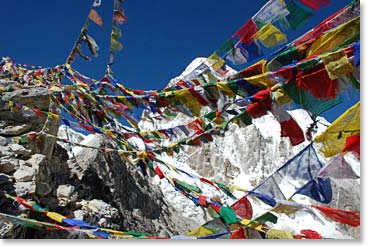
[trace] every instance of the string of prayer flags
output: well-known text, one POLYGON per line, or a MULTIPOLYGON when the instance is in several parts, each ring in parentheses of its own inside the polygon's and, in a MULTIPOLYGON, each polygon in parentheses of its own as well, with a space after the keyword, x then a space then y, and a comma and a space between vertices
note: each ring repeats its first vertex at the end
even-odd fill
POLYGON ((308 49, 307 54, 308 57, 317 54, 323 53, 327 51, 331 51, 337 48, 342 44, 345 45, 350 44, 360 39, 360 16, 353 19, 324 34, 312 44, 312 46, 308 49))
POLYGON ((222 58, 231 62, 235 65, 240 65, 254 60, 260 57, 264 54, 263 49, 257 44, 261 43, 266 48, 274 48, 286 42, 287 38, 284 32, 288 31, 289 27, 292 29, 297 29, 305 23, 308 19, 314 15, 314 11, 318 10, 322 7, 327 6, 327 2, 318 3, 310 0, 302 2, 291 0, 288 1, 276 0, 269 1, 250 19, 237 31, 216 51, 222 58))
POLYGON ((315 137, 314 142, 320 142, 323 144, 323 148, 321 150, 326 157, 330 157, 342 152, 346 142, 346 138, 357 133, 360 131, 360 101, 350 108, 340 116, 321 134, 315 137))
POLYGON ((109 60, 106 72, 108 76, 112 76, 112 72, 110 67, 113 63, 114 65, 116 53, 122 49, 122 45, 119 40, 122 36, 122 32, 120 27, 119 26, 128 20, 124 12, 124 10, 121 6, 122 1, 120 0, 114 0, 114 9, 112 26, 111 33, 110 43, 109 56, 109 60))

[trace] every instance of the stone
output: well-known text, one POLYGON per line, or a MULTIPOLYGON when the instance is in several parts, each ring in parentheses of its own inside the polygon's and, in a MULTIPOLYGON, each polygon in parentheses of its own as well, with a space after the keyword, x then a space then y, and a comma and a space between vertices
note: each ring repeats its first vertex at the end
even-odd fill
POLYGON ((71 185, 67 184, 68 185, 59 185, 57 189, 57 197, 60 201, 60 199, 64 199, 68 200, 71 196, 75 190, 75 187, 71 185))
POLYGON ((1 146, 0 144, 0 157, 7 156, 14 156, 14 153, 12 153, 9 146, 1 146))
POLYGON ((5 136, 18 136, 26 132, 30 129, 31 129, 32 125, 31 124, 23 123, 25 124, 14 125, 16 126, 10 125, 9 125, 4 128, 0 129, 0 135, 5 136))
POLYGON ((35 182, 31 181, 33 182, 18 182, 14 183, 15 191, 18 197, 19 196, 24 196, 35 193, 35 189, 36 187, 35 182))
POLYGON ((79 220, 83 220, 84 218, 84 212, 81 210, 77 210, 73 212, 74 216, 75 219, 79 220))
POLYGON ((44 161, 46 161, 46 156, 42 154, 35 154, 31 156, 31 158, 26 161, 26 165, 29 166, 30 166, 38 170, 40 165, 43 164, 44 161))
POLYGON ((0 146, 4 146, 7 145, 7 139, 4 137, 0 136, 0 146))
POLYGON ((106 218, 114 218, 118 217, 118 210, 109 204, 104 202, 104 201, 98 199, 94 199, 90 201, 86 201, 84 200, 80 202, 80 205, 82 205, 82 210, 86 211, 89 214, 98 214, 96 215, 102 216, 106 218))
POLYGON ((16 171, 15 172, 13 175, 16 180, 16 181, 25 182, 33 180, 33 179, 35 175, 36 170, 34 168, 26 166, 22 166, 16 171))
POLYGON ((19 168, 19 161, 18 159, 8 158, 10 159, 1 158, 0 161, 0 171, 1 173, 10 174, 16 171, 17 168, 19 168))
POLYGON ((22 156, 27 155, 31 153, 31 151, 25 148, 21 145, 17 144, 10 144, 9 146, 11 151, 15 153, 17 155, 22 156))
POLYGON ((36 194, 40 195, 41 196, 46 196, 51 193, 52 189, 49 184, 42 182, 38 182, 36 185, 36 191, 35 189, 36 194))
POLYGON ((31 87, 33 88, 17 89, 10 92, 5 92, 0 95, 0 99, 2 99, 2 101, 12 101, 25 105, 29 107, 33 107, 37 108, 41 110, 44 109, 48 109, 49 103, 49 93, 50 93, 47 88, 43 87, 31 87))
POLYGON ((9 176, 5 174, 0 174, 0 185, 8 184, 12 183, 12 178, 9 176))

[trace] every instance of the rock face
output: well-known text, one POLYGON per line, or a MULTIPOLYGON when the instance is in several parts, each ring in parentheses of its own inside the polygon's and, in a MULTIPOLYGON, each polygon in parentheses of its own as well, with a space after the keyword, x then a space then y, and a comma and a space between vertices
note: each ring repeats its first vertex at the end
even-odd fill
MULTIPOLYGON (((118 209, 119 214, 118 218, 106 219, 108 223, 114 223, 116 227, 119 223, 120 229, 129 230, 141 231, 168 236, 186 231, 190 226, 179 217, 175 211, 171 210, 163 200, 163 195, 159 187, 151 183, 149 177, 143 177, 140 171, 136 166, 128 165, 126 161, 116 152, 102 153, 95 149, 84 149, 79 152, 77 148, 75 156, 76 160, 69 165, 76 165, 80 167, 78 184, 76 184, 76 190, 78 193, 78 199, 92 200, 94 198, 103 200, 118 209)), ((92 141, 87 142, 89 146, 97 147, 117 148, 114 144, 100 136, 95 136, 92 141)), ((102 223, 100 220, 95 222, 102 223)))
MULTIPOLYGON (((88 221, 91 224, 126 231, 133 230, 163 236, 169 236, 184 233, 194 228, 191 224, 183 219, 163 201, 161 189, 153 184, 150 179, 141 175, 140 171, 128 164, 117 152, 103 153, 95 149, 82 149, 71 158, 63 147, 56 143, 56 139, 43 135, 39 135, 31 140, 23 141, 23 137, 29 133, 43 131, 54 136, 58 134, 59 123, 58 119, 48 119, 35 114, 31 109, 19 110, 10 106, 9 102, 16 102, 28 107, 48 111, 50 100, 46 89, 37 87, 16 89, 16 82, 0 80, 0 146, 0 191, 10 194, 33 200, 42 206, 65 215, 88 221)), ((65 232, 36 230, 24 227, 11 228, 9 223, 0 221, 0 238, 82 238, 86 235, 71 235, 65 232)), ((23 214, 27 217, 48 221, 42 214, 33 213, 27 210, 21 210, 13 205, 12 201, 5 199, 0 199, 1 212, 16 215, 23 214)), ((97 135, 91 143, 96 147, 117 147, 109 140, 97 135)), ((84 139, 80 136, 75 141, 79 142, 84 139)))

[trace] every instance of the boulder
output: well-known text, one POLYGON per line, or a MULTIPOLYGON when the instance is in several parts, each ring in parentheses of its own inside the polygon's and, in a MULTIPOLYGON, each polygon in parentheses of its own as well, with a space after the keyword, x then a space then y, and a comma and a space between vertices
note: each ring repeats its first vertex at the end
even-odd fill
POLYGON ((30 166, 38 170, 40 165, 42 165, 46 160, 46 156, 42 154, 35 154, 31 156, 31 158, 26 161, 26 165, 29 166, 30 166))
POLYGON ((63 199, 68 200, 71 196, 75 190, 75 187, 71 185, 67 184, 68 185, 59 185, 57 189, 57 197, 59 200, 63 199))
POLYGON ((31 151, 25 148, 21 145, 17 144, 9 144, 10 150, 15 154, 18 156, 26 156, 30 154, 31 152, 31 151))
POLYGON ((40 182, 36 183, 36 191, 35 189, 36 194, 42 197, 46 196, 51 193, 52 189, 52 187, 48 184, 43 182, 40 182))
POLYGON ((13 175, 17 182, 23 182, 32 181, 35 175, 36 170, 33 167, 23 166, 16 171, 15 172, 13 175))
POLYGON ((20 164, 19 163, 19 159, 9 158, 0 158, 0 173, 11 174, 16 171, 20 164))
POLYGON ((35 193, 35 189, 36 187, 35 182, 31 181, 32 182, 17 182, 14 184, 16 195, 22 197, 31 194, 35 193))
POLYGON ((23 123, 24 124, 10 125, 6 126, 1 129, 0 130, 0 135, 5 136, 18 136, 26 132, 31 129, 32 125, 31 124, 23 123))
POLYGON ((0 136, 0 146, 4 146, 7 145, 7 138, 0 136))
POLYGON ((6 156, 10 157, 8 156, 14 156, 14 153, 12 153, 10 147, 8 146, 1 146, 0 144, 0 157, 6 156))

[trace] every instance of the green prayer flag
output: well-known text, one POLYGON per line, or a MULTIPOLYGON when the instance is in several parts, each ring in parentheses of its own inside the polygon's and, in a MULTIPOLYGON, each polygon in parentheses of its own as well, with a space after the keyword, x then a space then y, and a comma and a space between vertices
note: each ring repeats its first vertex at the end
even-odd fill
POLYGON ((192 185, 189 184, 183 181, 177 180, 174 181, 183 189, 188 192, 194 191, 195 192, 201 194, 202 192, 202 191, 199 187, 192 185))
POLYGON ((290 1, 287 5, 286 7, 289 12, 289 13, 286 17, 287 20, 289 25, 292 29, 297 29, 301 26, 310 18, 311 18, 314 14, 312 10, 305 7, 295 1, 290 1))
POLYGON ((215 185, 216 183, 217 185, 225 194, 234 199, 237 199, 230 191, 225 185, 215 181, 215 185))
POLYGON ((268 221, 273 223, 276 224, 277 222, 278 217, 273 214, 269 212, 268 212, 252 220, 254 221, 264 223, 268 221))
POLYGON ((239 222, 236 215, 235 211, 231 208, 227 206, 222 206, 220 209, 220 216, 225 220, 226 224, 232 224, 237 223, 239 222))

